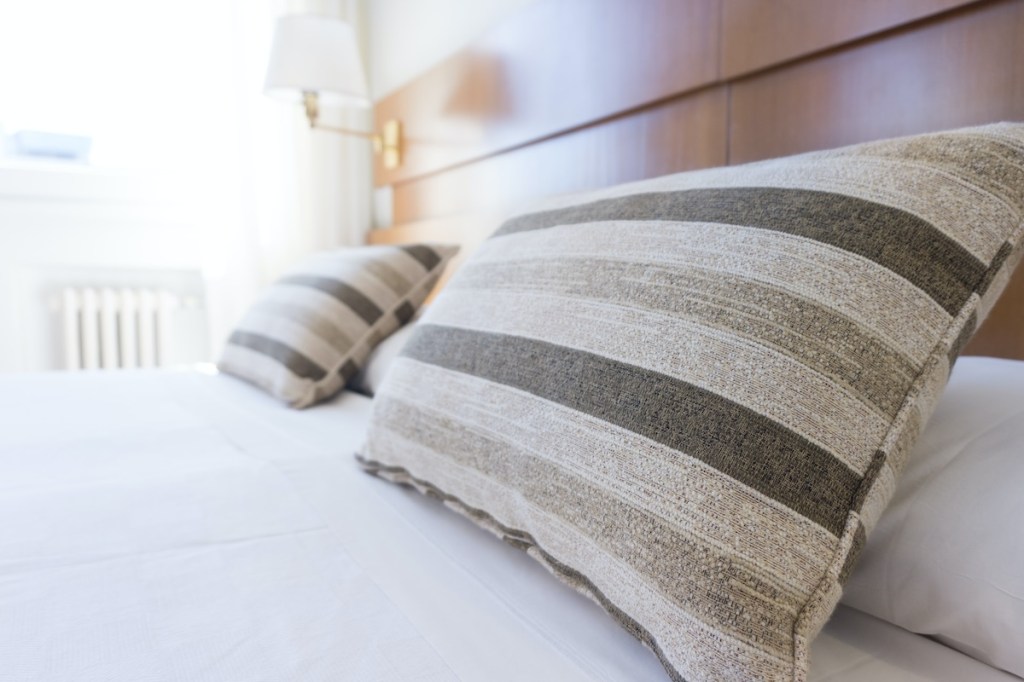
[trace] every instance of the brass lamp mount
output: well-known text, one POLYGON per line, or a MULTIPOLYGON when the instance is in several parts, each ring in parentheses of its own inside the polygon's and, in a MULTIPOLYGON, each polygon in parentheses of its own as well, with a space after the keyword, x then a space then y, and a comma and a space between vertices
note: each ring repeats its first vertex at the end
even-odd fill
POLYGON ((314 91, 303 91, 303 103, 310 128, 370 139, 375 153, 382 155, 382 164, 387 169, 397 168, 401 163, 401 123, 396 120, 390 120, 384 123, 381 133, 369 132, 334 126, 326 126, 318 123, 319 115, 319 105, 318 94, 314 91))

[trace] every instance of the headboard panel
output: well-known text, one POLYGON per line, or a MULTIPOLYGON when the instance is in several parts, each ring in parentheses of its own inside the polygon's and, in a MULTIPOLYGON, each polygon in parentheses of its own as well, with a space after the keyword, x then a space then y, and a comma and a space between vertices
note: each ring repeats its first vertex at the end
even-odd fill
POLYGON ((719 0, 539 0, 505 21, 472 44, 374 105, 377 122, 401 119, 407 142, 402 167, 388 172, 379 162, 375 172, 378 184, 395 184, 547 138, 717 81, 719 0))
MULTIPOLYGON (((738 163, 873 140, 1024 117, 1024 3, 1015 1, 979 3, 899 30, 731 83, 729 163, 738 163)), ((831 7, 857 3, 820 3, 831 7)))
POLYGON ((971 3, 963 0, 858 0, 854 2, 823 2, 819 0, 785 0, 781 2, 758 0, 723 0, 721 7, 723 43, 721 69, 723 78, 729 79, 748 74, 814 54, 971 3))
POLYGON ((478 211, 513 211, 539 197, 620 183, 685 170, 726 164, 727 91, 721 85, 710 88, 626 115, 440 172, 393 185, 393 215, 397 223, 478 211))
MULTIPOLYGON (((1024 117, 1024 0, 859 0, 855 2, 720 0, 541 0, 377 104, 376 120, 401 119, 406 133, 405 164, 393 171, 376 168, 377 186, 391 185, 395 227, 371 232, 371 243, 432 239, 463 242, 465 254, 492 232, 503 217, 542 197, 692 169, 748 161, 894 136, 1024 117)), ((1019 272, 966 352, 1024 359, 1024 273, 1019 272)))

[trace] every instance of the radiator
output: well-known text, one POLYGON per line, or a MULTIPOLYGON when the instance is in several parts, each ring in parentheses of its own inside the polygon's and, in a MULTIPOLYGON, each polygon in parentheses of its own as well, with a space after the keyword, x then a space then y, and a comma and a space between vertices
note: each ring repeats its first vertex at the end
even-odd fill
POLYGON ((68 287, 63 290, 61 303, 64 355, 64 364, 67 369, 112 369, 162 366, 171 356, 172 330, 178 298, 166 290, 130 288, 108 288, 68 287))

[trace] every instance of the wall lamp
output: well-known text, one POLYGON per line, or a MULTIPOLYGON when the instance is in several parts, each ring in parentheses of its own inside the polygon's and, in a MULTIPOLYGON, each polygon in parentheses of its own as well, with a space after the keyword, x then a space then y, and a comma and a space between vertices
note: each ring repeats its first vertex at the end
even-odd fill
POLYGON ((311 128, 366 138, 372 141, 376 153, 381 154, 384 167, 392 170, 401 164, 402 146, 402 128, 398 120, 387 121, 380 132, 368 132, 324 125, 318 122, 321 105, 367 107, 371 105, 354 32, 349 24, 331 18, 313 15, 292 15, 280 18, 276 25, 264 87, 265 94, 289 100, 302 102, 311 128))

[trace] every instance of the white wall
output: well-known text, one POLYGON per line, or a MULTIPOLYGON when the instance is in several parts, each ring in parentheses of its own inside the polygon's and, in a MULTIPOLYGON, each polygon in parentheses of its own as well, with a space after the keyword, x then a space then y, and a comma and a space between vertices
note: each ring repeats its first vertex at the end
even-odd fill
POLYGON ((368 22, 368 67, 371 92, 375 100, 382 97, 465 46, 489 28, 535 0, 365 0, 367 6, 368 22))

